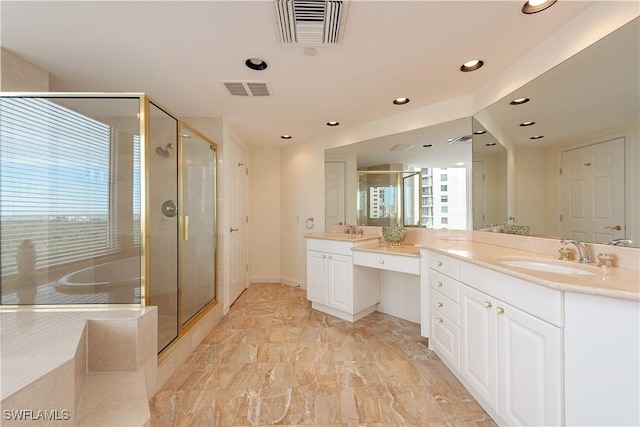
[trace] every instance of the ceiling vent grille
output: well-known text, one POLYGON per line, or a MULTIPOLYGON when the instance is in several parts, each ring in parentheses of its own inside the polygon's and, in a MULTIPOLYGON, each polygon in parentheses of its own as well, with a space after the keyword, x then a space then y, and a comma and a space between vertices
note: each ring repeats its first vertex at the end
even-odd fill
POLYGON ((246 96, 250 97, 267 96, 271 95, 266 83, 262 82, 231 81, 223 82, 231 96, 246 96))
POLYGON ((279 34, 281 42, 287 44, 301 44, 312 45, 337 44, 341 31, 341 23, 344 19, 345 11, 345 1, 337 0, 275 0, 279 34))

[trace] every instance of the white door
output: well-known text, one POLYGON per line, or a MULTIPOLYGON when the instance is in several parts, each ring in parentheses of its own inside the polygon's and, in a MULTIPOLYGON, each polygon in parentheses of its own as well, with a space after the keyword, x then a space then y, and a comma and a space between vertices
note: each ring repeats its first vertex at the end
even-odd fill
POLYGON ((325 224, 345 224, 345 176, 346 164, 343 162, 325 162, 325 224))
POLYGON ((560 329, 506 304, 498 301, 497 313, 498 335, 498 357, 499 397, 498 406, 500 415, 508 425, 539 426, 557 426, 563 423, 563 402, 562 333, 560 329))
POLYGON ((227 196, 231 205, 230 212, 229 228, 225 231, 229 233, 230 275, 229 304, 230 306, 248 286, 248 252, 247 237, 248 215, 248 190, 247 179, 248 171, 246 151, 231 139, 230 150, 230 181, 231 194, 227 196))
POLYGON ((464 285, 460 285, 460 368, 460 373, 482 397, 489 404, 493 407, 497 407, 497 387, 498 383, 497 372, 497 322, 495 310, 496 300, 484 294, 464 285))
POLYGON ((624 160, 625 142, 624 137, 568 151, 562 152, 561 201, 561 229, 562 237, 586 241, 602 243, 625 237, 625 164, 624 160))
POLYGON ((324 305, 328 305, 328 290, 327 267, 327 254, 321 252, 311 251, 307 251, 307 299, 324 305))
POLYGON ((485 202, 485 162, 481 160, 477 160, 472 162, 472 190, 473 228, 478 229, 484 227, 486 215, 485 202))
POLYGON ((329 291, 329 306, 345 312, 353 314, 353 257, 334 254, 327 254, 327 272, 329 291))

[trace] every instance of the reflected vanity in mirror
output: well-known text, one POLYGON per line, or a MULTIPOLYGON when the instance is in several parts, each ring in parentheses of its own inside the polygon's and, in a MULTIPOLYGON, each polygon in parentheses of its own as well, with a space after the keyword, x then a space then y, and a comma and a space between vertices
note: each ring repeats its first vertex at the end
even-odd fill
POLYGON ((436 125, 382 137, 325 151, 325 212, 326 224, 390 225, 432 228, 467 229, 471 227, 470 201, 471 197, 471 118, 467 117, 436 125))
MULTIPOLYGON (((502 182, 508 183, 508 189, 500 187, 494 200, 487 180, 484 207, 497 206, 508 208, 506 218, 503 213, 495 217, 486 210, 484 220, 474 206, 474 228, 498 231, 491 224, 503 224, 512 217, 514 223, 528 227, 532 236, 556 238, 570 238, 588 242, 603 243, 631 240, 636 248, 640 239, 640 177, 639 173, 640 63, 640 18, 637 18, 533 80, 474 116, 474 131, 485 130, 486 134, 474 135, 474 168, 484 152, 479 151, 492 141, 505 147, 508 154, 496 163, 502 182), (502 176, 508 162, 507 179, 502 176)), ((486 161, 485 171, 494 170, 486 161)), ((474 183, 481 173, 474 173, 474 183)))

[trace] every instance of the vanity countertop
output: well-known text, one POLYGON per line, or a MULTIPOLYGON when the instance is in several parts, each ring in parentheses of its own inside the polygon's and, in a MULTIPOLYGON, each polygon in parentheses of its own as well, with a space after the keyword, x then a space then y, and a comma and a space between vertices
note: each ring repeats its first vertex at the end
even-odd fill
POLYGON ((385 243, 377 243, 373 244, 362 245, 352 248, 353 251, 362 251, 380 253, 398 255, 414 257, 420 257, 420 248, 412 245, 393 246, 389 246, 385 243))
POLYGON ((357 242, 361 242, 369 240, 379 242, 380 236, 376 235, 358 234, 336 233, 332 233, 319 232, 315 233, 309 233, 305 234, 305 238, 321 239, 330 240, 342 241, 357 242))
MULTIPOLYGON (((532 270, 509 266, 499 262, 499 258, 514 257, 544 259, 553 262, 557 262, 557 257, 539 253, 471 241, 435 239, 418 243, 416 247, 425 249, 465 261, 551 288, 564 291, 585 293, 625 299, 640 300, 640 271, 615 267, 609 268, 602 268, 594 265, 585 267, 596 273, 588 275, 568 274, 532 270)), ((580 265, 575 261, 561 261, 569 266, 580 265)))

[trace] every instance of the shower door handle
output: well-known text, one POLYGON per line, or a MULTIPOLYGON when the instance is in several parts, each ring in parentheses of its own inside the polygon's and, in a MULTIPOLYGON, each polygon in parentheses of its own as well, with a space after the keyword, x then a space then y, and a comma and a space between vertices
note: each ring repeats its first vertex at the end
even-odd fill
POLYGON ((181 216, 180 219, 180 224, 181 240, 185 241, 189 240, 189 216, 181 216))

